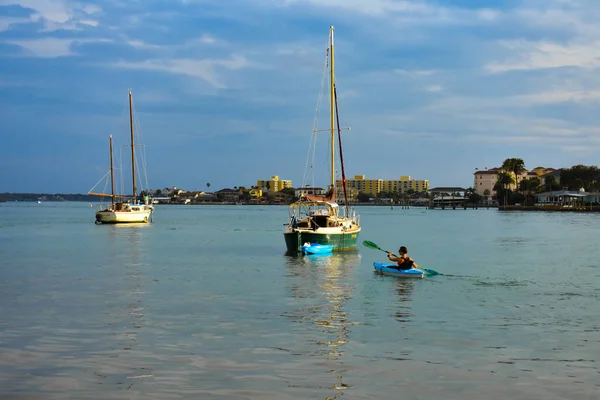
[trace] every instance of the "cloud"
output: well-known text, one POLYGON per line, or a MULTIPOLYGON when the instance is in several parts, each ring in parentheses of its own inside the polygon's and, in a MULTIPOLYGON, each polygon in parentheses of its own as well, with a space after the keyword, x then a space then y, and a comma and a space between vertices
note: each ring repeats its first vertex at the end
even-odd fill
POLYGON ((443 89, 444 88, 440 85, 430 85, 425 88, 425 91, 434 93, 439 92, 441 92, 443 89))
POLYGON ((251 64, 242 56, 233 55, 230 59, 212 60, 208 59, 204 60, 190 59, 155 59, 138 62, 131 62, 123 61, 109 64, 110 67, 140 70, 161 71, 174 74, 180 74, 202 79, 209 83, 214 87, 220 89, 228 87, 218 76, 214 69, 217 67, 222 67, 229 70, 235 70, 248 67, 251 64))
POLYGON ((414 77, 415 76, 429 76, 434 74, 437 72, 434 70, 414 70, 398 69, 394 69, 394 72, 402 75, 414 77))
POLYGON ((408 12, 424 14, 431 14, 437 9, 423 2, 416 3, 411 1, 377 0, 364 1, 362 0, 284 0, 280 3, 284 5, 305 4, 313 6, 334 8, 370 15, 382 16, 388 13, 403 12, 408 12))
POLYGON ((595 90, 584 91, 564 90, 545 91, 539 93, 516 96, 512 98, 520 104, 540 105, 541 104, 553 104, 573 102, 574 103, 582 103, 596 101, 594 102, 600 101, 600 89, 595 90))
POLYGON ((28 17, 0 17, 0 32, 8 30, 14 25, 23 24, 34 22, 38 19, 35 15, 28 17))
POLYGON ((42 19, 45 25, 44 31, 67 30, 79 29, 81 25, 92 26, 97 26, 99 22, 95 21, 90 24, 91 20, 87 17, 90 15, 101 13, 101 8, 96 5, 86 4, 65 0, 3 0, 3 5, 16 5, 36 12, 30 18, 32 22, 42 19))
POLYGON ((563 45, 556 43, 543 41, 537 42, 522 40, 514 41, 500 41, 499 44, 507 49, 512 53, 517 55, 515 59, 502 62, 494 62, 488 63, 485 67, 488 72, 497 73, 512 71, 521 71, 568 67, 593 68, 600 66, 600 40, 592 43, 580 44, 575 43, 571 44, 563 45))
POLYGON ((597 153, 599 147, 597 146, 593 146, 585 145, 587 146, 579 145, 568 145, 566 146, 561 147, 562 152, 575 153, 582 154, 597 153))
POLYGON ((443 6, 435 3, 422 0, 371 0, 367 1, 361 0, 275 0, 275 3, 284 6, 297 6, 306 5, 312 7, 328 8, 371 17, 409 24, 477 24, 493 22, 499 19, 502 15, 501 11, 488 8, 473 9, 456 6, 443 6))
POLYGON ((77 55, 77 53, 72 50, 73 45, 77 45, 87 43, 110 42, 108 39, 63 39, 46 37, 45 38, 30 40, 12 40, 6 41, 6 43, 16 45, 20 47, 25 51, 24 55, 27 56, 45 58, 52 58, 77 55))
POLYGON ((206 44, 213 44, 217 41, 216 40, 213 36, 207 34, 203 34, 199 39, 198 37, 198 42, 206 44))
POLYGON ((218 43, 221 44, 225 44, 225 42, 216 38, 213 36, 205 33, 198 37, 187 40, 181 44, 158 44, 138 39, 131 39, 123 35, 121 37, 127 45, 136 48, 148 50, 176 50, 193 49, 202 46, 213 45, 218 43))

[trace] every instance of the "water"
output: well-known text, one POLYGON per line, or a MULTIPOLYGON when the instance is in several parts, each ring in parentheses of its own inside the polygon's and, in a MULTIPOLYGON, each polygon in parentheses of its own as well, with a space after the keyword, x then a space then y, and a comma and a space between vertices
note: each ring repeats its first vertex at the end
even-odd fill
POLYGON ((189 399, 331 399, 343 396, 347 399, 478 399, 485 398, 540 399, 598 399, 600 395, 600 248, 597 244, 599 214, 505 213, 494 210, 406 210, 377 207, 359 207, 363 229, 360 240, 370 240, 392 251, 405 244, 417 263, 447 274, 418 281, 373 275, 372 261, 385 261, 385 253, 359 246, 358 251, 321 257, 285 257, 282 224, 288 219, 286 206, 158 206, 153 224, 134 226, 95 226, 93 212, 86 203, 1 203, 0 212, 0 397, 4 399, 189 399))

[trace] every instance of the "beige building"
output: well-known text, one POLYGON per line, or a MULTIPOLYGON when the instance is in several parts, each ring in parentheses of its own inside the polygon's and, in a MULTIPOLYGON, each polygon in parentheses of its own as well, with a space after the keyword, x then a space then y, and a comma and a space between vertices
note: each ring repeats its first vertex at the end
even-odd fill
MULTIPOLYGON (((502 168, 490 168, 492 169, 479 170, 474 173, 474 188, 478 194, 485 196, 487 192, 488 197, 497 194, 493 189, 498 179, 498 174, 502 172, 502 168)), ((537 178, 542 182, 542 176, 556 170, 552 168, 537 167, 529 171, 525 171, 520 175, 518 177, 518 182, 520 182, 524 179, 537 178)), ((515 182, 509 186, 509 189, 514 190, 517 188, 517 179, 515 182)), ((515 178, 513 173, 513 179, 515 178)))
MULTIPOLYGON (((360 192, 369 194, 374 197, 381 192, 407 193, 411 189, 416 192, 426 192, 429 188, 429 184, 428 180, 418 180, 408 176, 402 176, 397 180, 369 179, 365 179, 365 175, 355 175, 353 179, 347 179, 347 187, 357 194, 360 192)), ((341 188, 341 180, 336 180, 336 187, 341 188)))
POLYGON ((292 188, 292 180, 280 180, 278 176, 271 176, 271 180, 257 180, 257 187, 263 190, 274 192, 280 191, 286 188, 292 188))

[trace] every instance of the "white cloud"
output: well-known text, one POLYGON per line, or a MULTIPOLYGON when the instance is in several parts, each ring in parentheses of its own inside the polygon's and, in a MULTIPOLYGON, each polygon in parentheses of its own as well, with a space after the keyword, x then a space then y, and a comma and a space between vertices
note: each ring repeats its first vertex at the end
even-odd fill
POLYGON ((597 68, 600 64, 600 40, 592 43, 574 43, 566 45, 550 42, 536 42, 521 40, 515 41, 501 41, 499 44, 507 49, 512 53, 516 53, 515 59, 502 62, 492 62, 486 65, 486 69, 490 72, 495 73, 522 70, 533 70, 566 67, 597 68))
POLYGON ((436 9, 423 2, 417 2, 398 0, 400 1, 388 0, 371 0, 367 1, 359 0, 283 0, 282 3, 286 5, 301 3, 305 3, 314 6, 328 7, 340 9, 371 15, 384 15, 391 12, 404 12, 427 13, 433 12, 436 9))
POLYGON ((130 39, 125 36, 121 36, 129 46, 141 49, 154 50, 165 50, 182 49, 195 48, 199 46, 206 45, 211 45, 217 43, 218 40, 215 37, 208 34, 203 34, 202 36, 189 40, 182 44, 177 44, 175 45, 171 44, 167 45, 157 44, 146 42, 142 40, 136 39, 130 39))
POLYGON ((582 103, 594 101, 600 101, 600 90, 579 91, 571 90, 555 90, 553 91, 549 91, 532 94, 514 96, 513 99, 520 104, 538 105, 545 104, 553 104, 571 102, 578 103, 582 103))
POLYGON ((220 80, 215 71, 215 67, 222 67, 229 70, 235 70, 247 67, 250 65, 245 57, 233 55, 230 59, 215 60, 205 59, 207 60, 187 59, 160 59, 148 60, 141 62, 128 62, 124 61, 110 64, 111 67, 121 68, 143 70, 163 71, 169 73, 185 75, 202 79, 209 83, 216 88, 226 88, 227 86, 220 80))
POLYGON ((569 145, 561 147, 563 148, 560 149, 565 152, 572 153, 584 154, 595 153, 598 151, 598 147, 596 146, 582 145, 569 145))
POLYGON ((35 16, 31 16, 29 17, 0 17, 0 32, 5 31, 9 29, 14 25, 36 22, 36 18, 35 16))
POLYGON ((444 89, 443 88, 441 85, 430 85, 425 88, 426 91, 429 92, 435 93, 440 92, 444 89))
POLYGON ((18 46, 25 50, 25 55, 43 58, 52 58, 76 55, 72 48, 73 44, 78 44, 100 42, 110 42, 106 39, 70 39, 48 38, 40 38, 42 39, 28 40, 20 40, 6 41, 6 43, 13 44, 18 46))
POLYGON ((217 41, 216 40, 213 36, 207 34, 203 34, 198 40, 200 42, 206 44, 213 44, 217 41))
POLYGON ((434 74, 437 72, 434 70, 414 70, 398 69, 394 69, 394 72, 402 75, 411 76, 429 76, 434 74))
POLYGON ((473 9, 443 6, 423 0, 302 0, 271 0, 278 4, 286 6, 295 5, 308 5, 314 7, 324 7, 374 17, 400 21, 406 24, 414 23, 435 24, 474 24, 487 23, 497 20, 503 14, 499 11, 487 8, 473 9))
MULTIPOLYGON (((45 31, 52 31, 62 29, 70 30, 75 29, 84 21, 89 22, 86 16, 100 13, 101 9, 95 5, 85 5, 76 2, 65 0, 3 0, 3 5, 17 5, 35 11, 34 18, 39 19, 43 19, 45 24, 45 31)), ((82 23, 85 25, 91 25, 86 23, 82 23)), ((97 21, 96 24, 90 26, 97 26, 97 21)))
POLYGON ((79 24, 95 27, 97 27, 99 24, 99 22, 95 20, 81 20, 80 19, 79 24))

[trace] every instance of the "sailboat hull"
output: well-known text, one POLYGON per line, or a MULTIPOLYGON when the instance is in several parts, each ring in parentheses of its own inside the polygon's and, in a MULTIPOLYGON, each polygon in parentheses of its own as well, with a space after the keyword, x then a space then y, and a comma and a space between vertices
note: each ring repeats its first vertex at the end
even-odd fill
POLYGON ((107 209, 96 212, 96 223, 108 224, 127 223, 148 223, 151 217, 152 209, 147 206, 140 206, 139 210, 125 211, 116 211, 107 209))
POLYGON ((322 232, 306 230, 299 230, 289 229, 284 232, 284 236, 288 253, 298 253, 302 251, 302 245, 305 243, 315 243, 323 245, 329 245, 333 246, 333 252, 338 252, 355 249, 357 243, 360 229, 352 231, 336 231, 330 230, 326 233, 324 228, 322 232))

